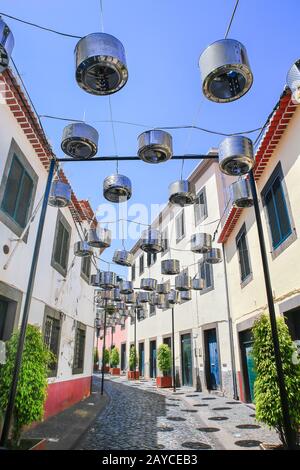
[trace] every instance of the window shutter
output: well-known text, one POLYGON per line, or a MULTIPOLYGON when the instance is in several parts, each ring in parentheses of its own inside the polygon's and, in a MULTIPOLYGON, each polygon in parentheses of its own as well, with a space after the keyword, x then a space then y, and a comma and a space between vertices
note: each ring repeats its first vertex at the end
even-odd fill
POLYGON ((18 202, 15 213, 15 220, 21 227, 25 227, 27 220, 28 211, 31 200, 31 198, 33 187, 33 183, 31 179, 27 173, 24 173, 19 190, 18 202))

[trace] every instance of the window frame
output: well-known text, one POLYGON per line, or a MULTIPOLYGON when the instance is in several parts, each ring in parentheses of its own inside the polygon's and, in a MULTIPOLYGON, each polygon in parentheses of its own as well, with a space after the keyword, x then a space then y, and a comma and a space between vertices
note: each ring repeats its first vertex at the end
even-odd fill
POLYGON ((92 264, 91 261, 91 257, 89 256, 85 257, 82 257, 81 264, 81 269, 80 274, 82 279, 83 278, 89 285, 90 281, 91 273, 91 268, 92 264), (90 262, 89 263, 89 274, 87 274, 84 270, 84 266, 86 261, 90 262))
POLYGON ((168 253, 170 249, 169 236, 169 231, 168 227, 165 227, 162 231, 162 239, 163 249, 161 253, 161 256, 163 256, 167 253, 168 253))
POLYGON ((136 262, 135 260, 131 267, 131 280, 133 283, 136 279, 136 262))
POLYGON ((207 196, 206 195, 206 187, 204 186, 197 192, 196 197, 196 201, 194 205, 194 220, 195 226, 196 226, 203 222, 208 216, 207 196), (204 203, 204 208, 203 215, 201 209, 202 205, 197 202, 200 200, 201 195, 203 195, 204 203), (197 210, 198 208, 199 217, 197 221, 197 218, 197 210))
POLYGON ((205 287, 201 290, 200 291, 200 295, 202 295, 210 291, 214 290, 214 280, 213 265, 208 263, 206 263, 204 259, 198 261, 198 271, 200 278, 204 279, 205 287), (207 270, 208 268, 210 271, 211 284, 210 286, 206 286, 206 279, 202 277, 201 272, 202 266, 205 266, 207 270))
POLYGON ((151 317, 155 316, 157 312, 156 311, 156 306, 151 304, 149 304, 149 317, 151 317), (152 313, 151 310, 151 309, 153 309, 152 313))
POLYGON ((82 324, 81 322, 77 321, 76 323, 75 332, 74 345, 73 354, 74 354, 73 358, 72 373, 73 375, 77 374, 81 374, 84 372, 85 360, 86 356, 85 351, 86 353, 86 325, 82 324), (83 350, 82 367, 75 367, 75 361, 77 342, 77 333, 79 329, 82 332, 84 332, 84 345, 83 350))
MULTIPOLYGON (((47 318, 50 318, 59 322, 59 330, 57 342, 58 346, 57 348, 57 352, 53 353, 56 355, 57 359, 54 369, 48 369, 48 378, 55 377, 57 377, 58 367, 61 348, 61 343, 62 325, 62 321, 60 312, 46 305, 44 310, 43 329, 42 328, 44 343, 45 341, 46 346, 48 346, 45 340, 47 318)), ((48 349, 51 351, 50 347, 48 349)))
POLYGON ((144 273, 145 269, 144 254, 143 252, 139 257, 139 276, 140 276, 144 273), (143 260, 141 264, 141 259, 143 260), (141 270, 141 266, 142 264, 142 268, 141 270))
POLYGON ((176 240, 176 243, 178 243, 185 238, 186 231, 185 222, 185 213, 183 208, 176 216, 175 219, 176 240), (178 229, 177 231, 178 226, 177 221, 179 218, 182 218, 182 234, 178 235, 178 229))
POLYGON ((72 229, 71 226, 66 219, 60 210, 59 209, 57 216, 55 231, 54 236, 52 252, 51 261, 51 266, 57 271, 64 277, 66 277, 68 268, 68 264, 70 251, 70 246, 72 233, 72 229), (61 222, 64 228, 67 232, 68 232, 69 236, 67 248, 66 261, 66 267, 61 266, 59 262, 56 261, 55 256, 57 238, 59 229, 59 225, 61 222))
POLYGON ((247 237, 247 232, 245 222, 240 229, 236 237, 236 245, 238 257, 240 273, 240 283, 242 287, 246 285, 253 277, 249 247, 247 237), (249 272, 243 279, 242 272, 241 251, 239 245, 239 243, 241 240, 244 236, 247 253, 247 255, 249 268, 249 272))

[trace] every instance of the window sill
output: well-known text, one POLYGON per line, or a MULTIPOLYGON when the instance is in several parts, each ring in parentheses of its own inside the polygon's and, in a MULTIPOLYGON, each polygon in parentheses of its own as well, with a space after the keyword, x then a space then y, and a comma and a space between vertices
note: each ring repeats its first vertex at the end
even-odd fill
POLYGON ((199 291, 201 296, 202 295, 203 295, 213 290, 214 290, 214 286, 210 286, 212 287, 209 287, 205 289, 199 291))
POLYGON ((279 255, 289 247, 297 238, 297 235, 295 227, 292 232, 277 248, 272 250, 271 252, 272 260, 276 259, 279 255))
POLYGON ((185 238, 185 235, 180 236, 182 237, 176 239, 176 244, 177 244, 185 238))
POLYGON ((51 266, 53 268, 60 274, 65 278, 66 278, 67 273, 67 269, 62 268, 60 265, 53 260, 52 259, 51 266))
POLYGON ((248 285, 253 279, 253 273, 251 273, 240 283, 241 289, 242 289, 248 285))

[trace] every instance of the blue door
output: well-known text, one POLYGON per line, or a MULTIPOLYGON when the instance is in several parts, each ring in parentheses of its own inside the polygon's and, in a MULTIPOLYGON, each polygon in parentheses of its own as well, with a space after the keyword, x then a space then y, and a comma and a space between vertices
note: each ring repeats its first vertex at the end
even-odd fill
POLYGON ((156 367, 156 341, 154 340, 155 341, 150 341, 150 377, 152 378, 156 378, 157 374, 156 367))
POLYGON ((219 361, 218 346, 217 342, 216 329, 206 330, 206 338, 207 364, 207 368, 208 388, 212 390, 217 390, 220 386, 220 378, 219 361))
POLYGON ((254 402, 254 383, 256 378, 256 374, 255 370, 253 357, 252 353, 253 347, 253 342, 247 342, 249 343, 244 343, 245 349, 246 359, 247 369, 247 373, 249 386, 249 390, 250 398, 251 402, 254 402))

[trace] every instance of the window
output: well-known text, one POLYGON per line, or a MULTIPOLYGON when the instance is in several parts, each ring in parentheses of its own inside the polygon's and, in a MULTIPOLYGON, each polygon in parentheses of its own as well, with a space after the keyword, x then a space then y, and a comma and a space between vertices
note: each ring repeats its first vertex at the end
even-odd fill
POLYGON ((249 254, 248 249, 246 237, 246 229, 245 225, 243 225, 236 238, 236 243, 238 251, 239 260, 240 266, 241 282, 245 281, 251 273, 249 254))
POLYGON ((156 315, 156 306, 151 304, 150 305, 149 316, 153 316, 156 315))
POLYGON ((185 234, 185 227, 184 214, 184 210, 182 210, 175 220, 176 228, 176 242, 178 242, 184 238, 185 234))
POLYGON ((139 258, 139 275, 143 274, 144 270, 144 254, 142 254, 139 258))
POLYGON ((58 272, 64 276, 66 276, 67 272, 68 259, 69 255, 69 251, 71 232, 71 228, 70 226, 60 211, 59 210, 58 214, 55 233, 52 260, 51 264, 58 272))
POLYGON ((207 205, 206 192, 205 187, 201 189, 197 195, 196 200, 194 207, 195 225, 199 224, 201 222, 208 216, 207 205))
POLYGON ((147 253, 147 267, 150 267, 151 266, 156 262, 157 258, 157 253, 147 253))
POLYGON ((84 368, 84 360, 85 346, 86 330, 86 326, 82 324, 79 322, 77 322, 75 333, 74 359, 73 362, 73 374, 78 374, 83 372, 84 368))
POLYGON ((91 260, 90 256, 87 256, 82 258, 81 267, 81 275, 84 280, 89 283, 90 282, 91 266, 91 260))
POLYGON ((136 266, 135 262, 132 266, 131 271, 131 280, 134 281, 135 281, 136 277, 136 266))
POLYGON ((287 204, 286 198, 283 187, 283 175, 280 163, 275 169, 264 189, 262 192, 263 200, 267 212, 273 249, 277 248, 292 234, 292 229, 287 204))
POLYGON ((200 262, 199 263, 199 274, 201 278, 202 278, 204 282, 204 286, 200 293, 201 294, 213 289, 213 270, 212 265, 203 261, 202 261, 200 262))
POLYGON ((162 254, 166 253, 169 249, 169 243, 168 228, 165 228, 162 232, 162 239, 163 247, 162 254))
POLYGON ((59 312, 53 310, 46 306, 45 309, 44 332, 44 341, 49 350, 55 355, 57 360, 49 365, 48 377, 52 377, 56 376, 57 372, 58 363, 59 355, 60 339, 61 323, 60 316, 59 312))

